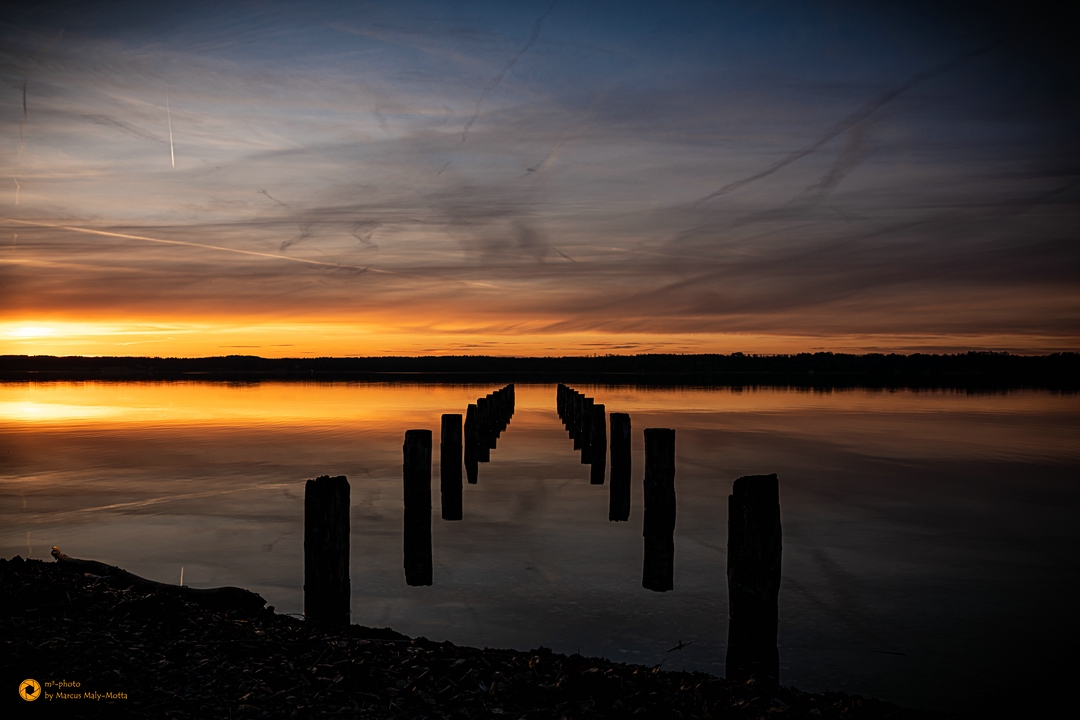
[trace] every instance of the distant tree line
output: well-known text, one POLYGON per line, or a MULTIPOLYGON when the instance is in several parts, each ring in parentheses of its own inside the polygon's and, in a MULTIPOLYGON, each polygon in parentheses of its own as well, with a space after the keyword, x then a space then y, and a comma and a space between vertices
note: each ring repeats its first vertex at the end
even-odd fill
POLYGON ((474 356, 276 358, 237 355, 196 358, 0 356, 0 380, 83 380, 87 379, 166 380, 195 379, 229 381, 287 380, 488 383, 522 382, 660 386, 702 386, 881 387, 1001 389, 1029 387, 1069 391, 1080 390, 1080 354, 1071 352, 1032 356, 992 352, 971 352, 955 354, 847 354, 823 352, 782 355, 659 354, 581 357, 508 357, 474 356))

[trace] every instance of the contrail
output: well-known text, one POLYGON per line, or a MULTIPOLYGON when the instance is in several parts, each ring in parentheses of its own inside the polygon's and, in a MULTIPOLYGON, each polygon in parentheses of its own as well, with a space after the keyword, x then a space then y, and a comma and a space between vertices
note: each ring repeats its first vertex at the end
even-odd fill
POLYGON ((18 182, 17 178, 13 177, 16 189, 15 190, 15 206, 19 205, 19 197, 20 185, 18 182))
POLYGON ((789 155, 780 161, 762 171, 748 177, 734 181, 698 200, 695 205, 720 196, 728 194, 746 185, 769 176, 796 161, 815 152, 834 138, 858 124, 902 94, 925 81, 954 69, 970 60, 994 50, 1003 44, 1005 40, 999 40, 991 44, 959 56, 936 67, 913 76, 906 82, 874 100, 867 103, 844 119, 830 128, 825 135, 810 145, 789 155))
POLYGON ((103 236, 137 240, 162 244, 183 246, 282 260, 320 266, 353 270, 363 272, 371 271, 376 273, 393 274, 389 271, 370 268, 292 257, 284 255, 239 249, 186 241, 162 239, 143 236, 119 233, 56 224, 35 222, 10 218, 2 218, 6 221, 33 226, 67 230, 73 232, 103 236))
POLYGON ((264 189, 261 189, 256 192, 259 194, 264 194, 267 198, 280 205, 284 207, 288 207, 288 205, 274 197, 269 194, 268 191, 264 189))
POLYGON ((175 158, 173 142, 173 136, 171 126, 171 112, 169 104, 169 99, 167 86, 166 82, 166 91, 167 113, 169 135, 170 147, 170 151, 172 167, 175 168, 175 158))
POLYGON ((553 0, 545 12, 534 21, 529 40, 510 60, 498 75, 492 79, 484 89, 476 103, 473 114, 466 123, 463 129, 461 141, 465 142, 469 130, 477 118, 481 104, 488 94, 498 86, 508 71, 513 67, 523 54, 529 50, 538 39, 545 19, 556 7, 558 0, 553 0))

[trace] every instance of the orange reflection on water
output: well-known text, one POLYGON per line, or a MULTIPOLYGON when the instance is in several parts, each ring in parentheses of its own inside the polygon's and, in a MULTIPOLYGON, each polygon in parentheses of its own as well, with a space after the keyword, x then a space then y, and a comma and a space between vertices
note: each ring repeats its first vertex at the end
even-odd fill
POLYGON ((349 426, 358 428, 406 423, 432 423, 433 412, 463 412, 468 403, 490 391, 485 387, 430 385, 275 383, 236 384, 200 382, 137 383, 84 382, 58 382, 54 383, 15 383, 0 385, 0 422, 19 424, 83 425, 89 423, 102 427, 153 425, 184 426, 215 425, 315 427, 349 426))
MULTIPOLYGON (((658 389, 580 385, 578 389, 606 405, 608 412, 630 412, 635 433, 646 427, 675 427, 688 442, 694 432, 719 440, 743 433, 773 434, 893 457, 1027 456, 1074 457, 1080 452, 1071 435, 1080 414, 1080 396, 1030 391, 973 395, 962 391, 887 391, 860 389, 825 391, 779 388, 658 389)), ((497 387, 493 385, 380 384, 275 382, 236 384, 191 381, 187 382, 95 382, 13 383, 0 385, 0 425, 21 435, 35 427, 48 433, 89 429, 96 433, 157 432, 186 435, 193 443, 207 441, 224 431, 286 436, 302 431, 391 436, 413 427, 432 429, 438 435, 441 413, 464 413, 469 404, 497 387)), ((554 385, 519 385, 513 443, 528 442, 535 432, 556 427, 554 385)))
MULTIPOLYGON (((464 412, 466 405, 496 388, 492 385, 400 384, 378 383, 232 383, 191 381, 183 382, 65 382, 0 384, 0 422, 37 424, 158 425, 240 424, 244 425, 355 426, 431 422, 433 412, 464 412)), ((661 413, 676 409, 681 413, 780 413, 821 410, 836 413, 924 413, 955 412, 1007 414, 1042 413, 1077 408, 1076 397, 1024 391, 991 394, 960 391, 895 391, 870 389, 814 390, 786 388, 641 388, 580 385, 576 388, 608 405, 608 411, 661 413)), ((517 407, 539 410, 554 409, 554 386, 522 386, 517 407)))

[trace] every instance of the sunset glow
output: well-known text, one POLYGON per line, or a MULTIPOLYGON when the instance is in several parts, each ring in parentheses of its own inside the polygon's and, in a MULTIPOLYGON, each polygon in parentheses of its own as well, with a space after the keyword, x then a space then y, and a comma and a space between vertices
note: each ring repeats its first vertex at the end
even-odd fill
POLYGON ((686 5, 668 9, 564 4, 416 3, 365 9, 331 2, 229 12, 206 7, 129 13, 120 7, 38 13, 27 6, 1 31, 0 162, 10 180, 0 188, 0 353, 110 355, 543 355, 663 352, 885 352, 993 350, 1033 353, 1080 349, 1080 289, 1075 241, 1079 225, 1075 122, 1066 99, 1076 80, 1053 46, 990 12, 979 21, 944 10, 686 5))

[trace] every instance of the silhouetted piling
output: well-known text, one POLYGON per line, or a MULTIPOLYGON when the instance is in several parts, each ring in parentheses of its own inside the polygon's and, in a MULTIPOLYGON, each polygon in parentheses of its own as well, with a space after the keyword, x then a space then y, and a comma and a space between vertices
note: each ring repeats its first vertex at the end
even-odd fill
POLYGON ((643 530, 644 544, 643 578, 642 585, 648 589, 661 592, 673 589, 673 570, 674 550, 673 535, 676 518, 676 500, 674 484, 675 470, 675 431, 671 429, 644 429, 645 447, 644 508, 643 530))
POLYGON ((488 405, 488 411, 486 435, 486 443, 489 450, 497 448, 497 438, 502 429, 500 423, 500 398, 492 394, 487 395, 488 405))
POLYGON ((440 467, 442 520, 462 520, 462 506, 462 414, 442 414, 440 467))
POLYGON ((491 433, 491 400, 487 397, 478 397, 476 400, 476 458, 482 462, 487 462, 489 458, 485 458, 487 452, 490 448, 488 445, 488 437, 491 433))
POLYGON ((431 462, 432 434, 430 430, 406 430, 403 452, 404 504, 404 567, 407 584, 411 586, 432 585, 431 510, 431 462))
POLYGON ((581 446, 580 427, 580 420, 584 398, 581 394, 575 391, 571 399, 570 415, 568 421, 568 430, 573 442, 573 450, 580 450, 581 446))
POLYGON ((603 485, 606 471, 607 441, 607 427, 605 405, 601 404, 594 404, 592 411, 592 425, 590 439, 590 450, 591 460, 590 483, 594 485, 603 485))
POLYGON ((735 480, 729 500, 727 570, 729 597, 729 630, 726 663, 727 679, 744 682, 752 678, 761 685, 776 686, 779 680, 779 664, 777 644, 778 599, 781 577, 782 538, 777 475, 744 476, 735 480))
POLYGON ((350 486, 345 476, 332 477, 323 476, 306 482, 305 491, 304 557, 305 561, 304 588, 304 615, 310 620, 336 626, 346 626, 350 624, 351 590, 349 574, 350 527, 349 513, 350 505, 350 486))
POLYGON ((478 440, 477 415, 478 409, 476 404, 468 404, 464 425, 464 463, 467 479, 470 484, 476 484, 478 476, 478 440))
POLYGON ((625 413, 610 413, 610 486, 609 521, 625 521, 629 519, 631 503, 631 427, 630 416, 625 413))
POLYGON ((479 462, 490 462, 490 456, 491 414, 490 401, 488 397, 483 397, 477 399, 477 427, 478 433, 477 456, 479 462))
POLYGON ((581 450, 581 464, 591 464, 591 439, 593 423, 592 416, 592 411, 594 402, 592 398, 584 397, 582 402, 581 413, 579 421, 579 430, 581 450))

